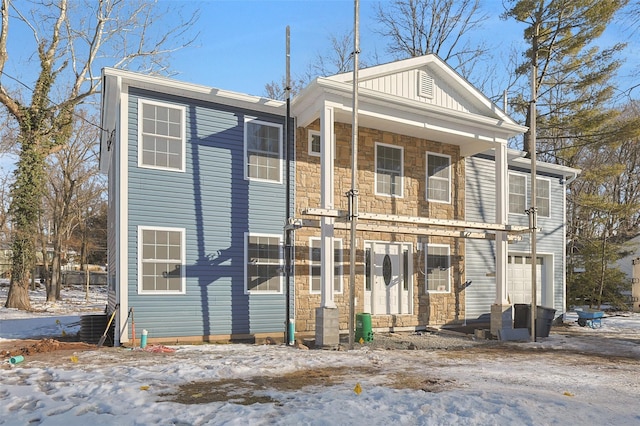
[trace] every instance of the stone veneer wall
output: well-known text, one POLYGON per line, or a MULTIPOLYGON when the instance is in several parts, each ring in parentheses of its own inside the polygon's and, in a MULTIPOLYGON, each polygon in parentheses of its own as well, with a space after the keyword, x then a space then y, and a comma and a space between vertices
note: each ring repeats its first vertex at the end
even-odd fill
MULTIPOLYGON (((464 219, 464 159, 460 158, 459 147, 416 138, 365 128, 359 130, 358 181, 360 211, 364 212, 427 217, 442 219, 464 219), (402 198, 375 195, 375 142, 404 147, 404 192, 402 198), (426 152, 451 155, 452 173, 452 204, 430 203, 425 200, 426 178, 426 152)), ((414 327, 430 325, 441 325, 464 319, 464 265, 462 257, 464 250, 464 240, 444 237, 423 237, 385 232, 359 232, 357 236, 359 251, 356 257, 356 312, 362 312, 364 307, 364 240, 412 243, 414 249, 413 304, 413 315, 376 315, 372 317, 372 327, 414 327), (420 274, 420 264, 424 270, 424 258, 416 254, 415 248, 418 241, 450 245, 452 272, 450 294, 425 293, 424 275, 420 274)), ((312 332, 315 328, 315 310, 320 304, 320 294, 310 294, 309 265, 309 237, 320 237, 320 228, 303 228, 296 231, 295 240, 296 329, 297 333, 312 332)), ((297 129, 296 168, 296 217, 303 217, 301 211, 308 207, 320 207, 320 157, 308 155, 308 130, 319 130, 319 119, 310 126, 297 129)), ((334 166, 335 208, 345 210, 349 207, 345 194, 351 187, 351 125, 343 123, 335 123, 336 155, 334 166)), ((336 229, 334 237, 343 239, 343 294, 335 294, 335 301, 339 309, 340 330, 348 330, 349 292, 349 231, 336 229)))

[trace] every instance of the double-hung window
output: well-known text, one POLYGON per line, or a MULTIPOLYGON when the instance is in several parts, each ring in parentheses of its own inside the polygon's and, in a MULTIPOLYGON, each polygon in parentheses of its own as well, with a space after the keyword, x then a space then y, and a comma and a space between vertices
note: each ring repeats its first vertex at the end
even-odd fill
POLYGON ((426 197, 428 201, 447 203, 450 203, 451 185, 451 160, 450 156, 427 153, 426 157, 427 167, 427 183, 426 181, 427 192, 426 197))
POLYGON ((550 216, 550 181, 547 179, 542 179, 536 178, 536 202, 537 212, 539 216, 548 217, 550 216))
POLYGON ((429 292, 450 292, 450 247, 446 245, 427 244, 427 249, 425 253, 426 257, 425 263, 426 265, 426 290, 429 292))
POLYGON ((185 171, 185 107, 140 99, 138 103, 139 119, 139 139, 138 162, 139 166, 159 169, 181 171, 185 171))
POLYGON ((376 143, 376 147, 375 156, 376 172, 375 176, 376 194, 390 196, 399 197, 403 197, 403 149, 400 147, 380 143, 376 143))
POLYGON ((281 177, 282 139, 282 126, 278 124, 270 123, 249 118, 245 118, 245 139, 245 178, 273 182, 281 183, 281 177))
POLYGON ((185 294, 185 277, 183 267, 185 263, 185 233, 183 228, 161 228, 140 226, 138 230, 139 274, 138 286, 140 294, 185 294))
MULTIPOLYGON (((310 265, 310 293, 321 293, 321 240, 318 238, 310 238, 310 255, 309 259, 310 265)), ((342 293, 343 272, 342 245, 342 239, 334 239, 334 293, 342 293)))
POLYGON ((282 279, 281 272, 283 265, 283 261, 282 242, 280 236, 257 234, 252 234, 246 233, 245 236, 246 293, 282 293, 282 279))
POLYGON ((509 213, 525 214, 526 209, 526 188, 527 184, 526 180, 526 176, 517 174, 509 173, 509 213))

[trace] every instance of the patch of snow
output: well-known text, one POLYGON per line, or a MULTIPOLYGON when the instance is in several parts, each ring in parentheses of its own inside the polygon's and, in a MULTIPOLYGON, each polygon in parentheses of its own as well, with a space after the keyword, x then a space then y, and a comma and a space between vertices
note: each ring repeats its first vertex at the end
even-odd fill
MULTIPOLYGON (((565 327, 554 327, 550 336, 531 343, 508 343, 455 350, 376 350, 363 345, 349 351, 300 350, 280 345, 249 345, 245 344, 174 346, 174 353, 150 353, 138 349, 108 348, 79 352, 70 356, 32 359, 13 365, 6 362, 0 366, 0 425, 85 425, 89 424, 112 425, 170 424, 177 425, 329 425, 340 424, 395 425, 640 424, 637 402, 640 398, 640 379, 637 373, 637 363, 640 358, 640 314, 605 314, 601 328, 579 327, 576 313, 568 313, 565 327), (259 378, 280 377, 289 373, 328 368, 336 371, 341 367, 353 372, 334 382, 289 390, 266 386, 255 392, 278 401, 243 405, 231 399, 199 404, 184 404, 170 401, 167 395, 179 392, 179 386, 193 382, 240 379, 239 383, 259 378), (448 384, 437 391, 417 389, 413 386, 390 385, 394 375, 448 384)), ((64 300, 54 307, 38 301, 42 295, 32 294, 33 305, 43 312, 27 314, 0 308, 0 336, 4 339, 27 338, 49 332, 54 336, 63 328, 74 330, 79 317, 89 306, 98 311, 104 310, 105 295, 91 294, 88 302, 81 289, 63 291, 64 300)))

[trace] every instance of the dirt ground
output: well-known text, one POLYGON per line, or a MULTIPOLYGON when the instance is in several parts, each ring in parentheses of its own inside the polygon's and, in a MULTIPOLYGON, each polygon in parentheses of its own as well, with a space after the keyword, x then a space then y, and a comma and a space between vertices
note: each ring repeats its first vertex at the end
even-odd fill
POLYGON ((60 341, 50 338, 36 340, 15 340, 0 342, 0 358, 7 358, 18 355, 22 355, 34 359, 45 359, 50 358, 52 352, 56 352, 56 356, 65 356, 69 353, 96 349, 96 345, 89 344, 81 342, 69 341, 60 341))

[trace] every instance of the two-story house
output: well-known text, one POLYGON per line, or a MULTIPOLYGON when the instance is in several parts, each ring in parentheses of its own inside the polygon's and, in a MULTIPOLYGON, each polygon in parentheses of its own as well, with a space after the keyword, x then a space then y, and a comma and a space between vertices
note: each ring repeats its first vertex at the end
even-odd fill
MULTIPOLYGON (((119 304, 117 341, 126 342, 131 336, 126 324, 128 307, 135 307, 136 327, 149 329, 149 337, 164 341, 213 340, 276 336, 284 331, 288 310, 298 333, 307 334, 333 326, 345 334, 349 326, 350 223, 346 218, 352 166, 353 77, 351 73, 315 79, 291 102, 291 125, 287 127, 283 102, 105 68, 102 116, 101 167, 109 176, 109 281, 110 309, 119 304), (290 280, 284 275, 285 222, 298 224, 291 233, 294 257, 290 280)), ((356 312, 370 312, 374 329, 415 329, 464 321, 490 313, 500 319, 497 327, 510 327, 503 315, 519 297, 512 278, 520 272, 515 263, 526 264, 527 224, 519 211, 511 210, 512 199, 528 204, 515 189, 527 191, 527 160, 507 149, 508 140, 526 131, 434 54, 360 70, 359 81, 357 180, 358 206, 354 299, 356 312)), ((546 201, 549 205, 549 225, 540 231, 544 251, 543 300, 563 313, 564 257, 564 185, 577 171, 550 165, 539 165, 539 179, 548 183, 546 201)))

